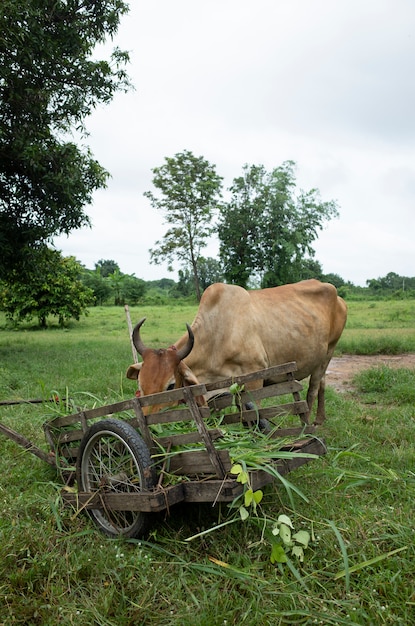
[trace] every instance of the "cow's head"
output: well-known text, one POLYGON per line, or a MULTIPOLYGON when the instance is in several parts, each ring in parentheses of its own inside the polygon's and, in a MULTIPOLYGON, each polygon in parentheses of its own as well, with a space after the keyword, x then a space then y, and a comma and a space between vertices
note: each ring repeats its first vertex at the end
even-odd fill
MULTIPOLYGON (((191 328, 187 323, 188 341, 180 350, 173 345, 166 349, 152 349, 145 346, 140 336, 140 329, 146 318, 142 318, 133 330, 132 337, 133 343, 138 353, 142 358, 142 363, 131 365, 127 371, 127 379, 139 379, 140 385, 140 395, 147 395, 198 383, 199 382, 191 370, 183 361, 190 353, 194 344, 194 336, 191 328)), ((156 405, 143 408, 143 412, 147 414, 156 412, 167 405, 156 405)), ((196 398, 199 405, 205 405, 205 399, 201 396, 196 398)))

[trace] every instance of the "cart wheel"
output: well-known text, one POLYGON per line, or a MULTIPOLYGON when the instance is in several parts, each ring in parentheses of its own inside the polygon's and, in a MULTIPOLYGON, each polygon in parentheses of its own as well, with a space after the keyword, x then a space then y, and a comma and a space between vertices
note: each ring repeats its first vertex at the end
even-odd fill
MULTIPOLYGON (((140 436, 130 424, 117 419, 110 418, 93 424, 86 433, 81 441, 77 459, 77 466, 76 470, 78 487, 80 491, 93 492, 100 490, 116 493, 134 493, 154 487, 153 473, 151 468, 152 462, 148 448, 140 436)), ((126 511, 99 509, 88 509, 88 512, 102 532, 110 536, 136 537, 145 533, 151 522, 152 514, 139 511, 126 511)))

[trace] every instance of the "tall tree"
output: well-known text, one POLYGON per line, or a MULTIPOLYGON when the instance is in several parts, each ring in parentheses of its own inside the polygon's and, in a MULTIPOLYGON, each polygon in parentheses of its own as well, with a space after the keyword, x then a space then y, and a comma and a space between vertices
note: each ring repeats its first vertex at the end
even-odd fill
POLYGON ((151 262, 157 264, 166 260, 171 264, 176 257, 183 266, 192 270, 196 294, 199 300, 201 295, 198 264, 202 249, 207 245, 207 240, 215 230, 213 220, 221 193, 222 179, 215 171, 215 167, 202 157, 196 157, 188 150, 165 159, 165 164, 153 170, 153 184, 161 194, 157 196, 150 191, 144 193, 154 207, 163 213, 165 222, 169 227, 162 240, 155 241, 156 247, 150 250, 151 262))
POLYGON ((80 0, 2 0, 0 16, 0 177, 0 276, 7 276, 12 269, 23 271, 30 266, 30 251, 37 246, 46 244, 52 237, 90 224, 83 207, 91 202, 93 190, 105 186, 108 174, 93 157, 89 149, 80 147, 68 139, 74 129, 84 137, 86 133, 84 121, 98 103, 108 103, 117 91, 128 89, 129 83, 124 68, 129 55, 116 48, 108 61, 92 58, 94 47, 116 33, 121 15, 128 11, 128 5, 121 0, 97 0, 91 3, 80 0))
POLYGON ((117 271, 120 272, 119 265, 113 260, 108 260, 100 259, 95 265, 95 270, 99 272, 102 277, 105 278, 117 271))
POLYGON ((295 165, 294 161, 287 161, 268 173, 263 166, 244 166, 243 176, 235 179, 230 189, 232 195, 230 201, 221 208, 218 233, 220 244, 220 257, 223 264, 226 280, 246 287, 249 280, 259 276, 262 288, 299 280, 310 272, 310 264, 315 254, 313 244, 325 222, 338 215, 336 201, 322 202, 318 189, 296 192, 295 165))

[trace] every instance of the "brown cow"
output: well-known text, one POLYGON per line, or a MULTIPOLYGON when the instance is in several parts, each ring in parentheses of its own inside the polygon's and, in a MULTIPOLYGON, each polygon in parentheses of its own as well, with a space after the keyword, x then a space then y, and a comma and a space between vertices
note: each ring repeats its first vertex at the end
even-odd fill
POLYGON ((140 337, 140 328, 145 318, 138 323, 133 332, 133 342, 144 362, 128 367, 127 378, 135 379, 140 378, 141 395, 146 395, 162 391, 168 388, 200 383, 215 382, 227 377, 241 375, 286 362, 296 361, 298 370, 295 375, 299 381, 310 376, 307 399, 310 414, 315 398, 319 396, 315 424, 322 424, 325 418, 325 372, 346 323, 347 308, 343 299, 338 296, 334 286, 313 279, 268 289, 248 291, 238 286, 217 283, 208 287, 203 294, 198 311, 191 327, 187 326, 187 332, 172 347, 157 350, 146 348, 140 337))

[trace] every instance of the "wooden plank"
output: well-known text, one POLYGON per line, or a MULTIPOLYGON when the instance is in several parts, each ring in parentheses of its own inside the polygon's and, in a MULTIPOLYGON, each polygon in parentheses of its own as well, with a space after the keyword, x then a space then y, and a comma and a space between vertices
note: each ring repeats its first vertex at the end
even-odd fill
POLYGON ((139 430, 141 435, 149 450, 151 450, 154 444, 152 436, 148 427, 148 423, 147 422, 146 417, 143 412, 139 398, 135 398, 134 403, 134 409, 139 430))
MULTIPOLYGON (((259 401, 267 398, 290 394, 301 391, 303 388, 301 384, 297 381, 287 381, 285 382, 277 383, 254 390, 243 392, 241 393, 240 397, 242 405, 251 402, 259 401)), ((233 396, 229 393, 219 395, 209 398, 208 402, 210 407, 215 410, 220 410, 231 405, 233 396)))
MULTIPOLYGON (((172 446, 178 446, 190 444, 198 443, 202 441, 201 437, 198 431, 195 432, 173 435, 160 436, 154 437, 154 441, 158 444, 165 448, 170 444, 172 446)), ((210 437, 213 441, 219 438, 223 437, 223 431, 220 429, 209 429, 209 433, 210 437)))
MULTIPOLYGON (((170 410, 163 411, 159 413, 151 414, 147 416, 147 422, 149 425, 162 424, 172 423, 182 421, 191 421, 194 419, 188 407, 183 408, 177 408, 170 410)), ((210 417, 211 415, 210 409, 206 407, 199 407, 199 412, 202 417, 206 419, 210 417)))
POLYGON ((196 424, 197 428, 208 453, 211 462, 215 470, 216 475, 220 478, 224 478, 226 471, 217 450, 214 446, 205 423, 199 412, 198 406, 194 397, 187 386, 183 388, 185 398, 196 424))
POLYGON ((243 404, 254 401, 260 400, 271 397, 289 394, 293 394, 302 390, 303 386, 298 381, 294 380, 285 382, 277 383, 254 390, 250 391, 242 392, 240 397, 243 404))
POLYGON ((293 372, 297 370, 296 362, 287 362, 289 363, 282 364, 261 370, 242 375, 229 377, 219 381, 206 384, 206 391, 213 391, 217 389, 229 388, 233 383, 244 384, 259 380, 270 380, 288 373, 289 372, 293 372))
POLYGON ((183 482, 184 501, 195 503, 210 502, 214 503, 219 502, 232 502, 238 496, 243 493, 243 486, 234 479, 229 479, 223 480, 215 480, 183 482))
POLYGON ((108 405, 86 410, 66 416, 58 417, 45 424, 50 430, 67 426, 81 421, 81 414, 83 413, 87 420, 106 416, 110 415, 134 408, 134 402, 135 398, 131 398, 131 399, 108 405))
MULTIPOLYGON (((195 450, 182 452, 172 455, 169 459, 167 465, 167 471, 174 474, 191 476, 204 474, 213 475, 217 475, 217 469, 207 451, 201 448, 200 450, 195 450)), ((219 459, 225 475, 231 469, 231 463, 228 450, 215 450, 219 459)))
POLYGON ((61 496, 64 503, 73 506, 76 510, 87 509, 98 509, 151 512, 160 512, 184 500, 184 495, 182 483, 170 487, 158 489, 157 491, 145 491, 134 493, 112 493, 114 492, 76 493, 70 492, 63 490, 61 496))
POLYGON ((243 422, 256 422, 258 418, 271 420, 276 417, 282 417, 288 415, 297 415, 299 411, 303 410, 305 406, 308 408, 306 401, 297 402, 256 409, 245 409, 240 413, 228 414, 223 417, 223 424, 237 423, 241 421, 241 417, 243 422))
MULTIPOLYGON (((139 401, 142 406, 148 406, 157 404, 166 404, 183 400, 184 397, 183 392, 185 388, 178 388, 145 396, 140 396, 139 401)), ((190 390, 191 395, 195 396, 206 395, 206 388, 204 384, 200 384, 198 385, 192 385, 186 388, 186 389, 190 390)))
MULTIPOLYGON (((307 409, 304 411, 299 415, 302 422, 306 424, 309 424, 309 411, 308 406, 307 404, 307 409)), ((300 395, 298 391, 298 390, 293 392, 293 397, 295 401, 300 401, 300 395)), ((288 379, 293 380, 294 378, 293 372, 286 375, 288 379)))

